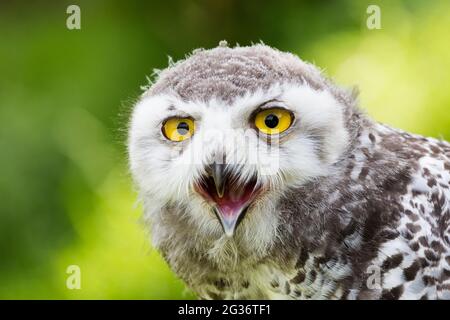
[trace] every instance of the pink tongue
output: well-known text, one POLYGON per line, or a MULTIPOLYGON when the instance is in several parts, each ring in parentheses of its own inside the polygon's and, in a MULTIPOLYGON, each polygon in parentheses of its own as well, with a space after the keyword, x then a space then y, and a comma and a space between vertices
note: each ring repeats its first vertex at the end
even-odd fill
POLYGON ((214 199, 220 211, 224 217, 233 217, 239 214, 242 209, 251 197, 251 192, 247 192, 247 190, 240 193, 239 198, 231 191, 230 194, 226 194, 220 199, 217 195, 214 199))
POLYGON ((224 217, 232 217, 238 214, 244 205, 246 203, 242 201, 237 201, 239 202, 225 202, 227 203, 220 202, 218 203, 218 207, 220 211, 224 217))

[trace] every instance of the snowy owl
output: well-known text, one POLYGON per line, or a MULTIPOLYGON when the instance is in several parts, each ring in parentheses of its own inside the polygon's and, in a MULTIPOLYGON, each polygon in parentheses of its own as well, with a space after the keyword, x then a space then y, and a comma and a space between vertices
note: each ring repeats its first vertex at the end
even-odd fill
POLYGON ((355 94, 337 86, 317 68, 293 55, 262 44, 231 48, 222 42, 218 47, 208 50, 200 49, 159 72, 134 107, 130 123, 128 145, 130 169, 143 205, 145 222, 150 231, 153 246, 159 250, 171 269, 202 299, 450 299, 450 143, 409 133, 376 122, 360 110, 355 94))

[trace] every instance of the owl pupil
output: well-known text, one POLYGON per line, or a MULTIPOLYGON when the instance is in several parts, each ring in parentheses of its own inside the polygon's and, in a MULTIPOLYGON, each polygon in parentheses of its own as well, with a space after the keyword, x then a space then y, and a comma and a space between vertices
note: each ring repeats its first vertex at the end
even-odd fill
POLYGON ((266 126, 270 128, 274 128, 278 125, 279 121, 279 119, 276 115, 270 114, 264 120, 266 126))
POLYGON ((181 135, 186 135, 189 131, 189 125, 185 122, 180 122, 177 127, 177 132, 181 135))

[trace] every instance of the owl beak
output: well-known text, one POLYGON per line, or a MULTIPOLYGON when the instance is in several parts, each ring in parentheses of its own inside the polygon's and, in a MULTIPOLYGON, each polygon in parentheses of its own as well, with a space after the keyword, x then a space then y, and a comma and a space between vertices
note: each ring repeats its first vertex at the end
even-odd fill
POLYGON ((211 167, 211 175, 214 181, 215 186, 217 194, 220 198, 222 198, 224 194, 225 184, 225 165, 223 164, 214 163, 211 167))
POLYGON ((214 208, 214 212, 219 220, 223 228, 224 232, 227 237, 233 237, 234 233, 235 230, 240 221, 241 221, 247 210, 248 206, 244 207, 246 208, 243 208, 237 212, 223 212, 223 210, 217 208, 214 208))
POLYGON ((227 168, 226 164, 213 163, 206 168, 206 173, 198 184, 194 185, 196 190, 205 200, 211 204, 212 208, 220 223, 226 236, 233 237, 236 229, 239 225, 246 213, 249 206, 259 191, 259 187, 256 186, 256 178, 242 183, 236 182, 231 173, 227 172, 227 168))
MULTIPOLYGON (((241 215, 234 213, 229 210, 225 210, 216 207, 214 210, 217 217, 221 223, 225 233, 228 237, 232 237, 237 224, 238 218, 241 215)), ((219 198, 223 198, 224 194, 225 186, 225 164, 220 164, 214 162, 211 167, 211 175, 213 179, 217 194, 219 198)))

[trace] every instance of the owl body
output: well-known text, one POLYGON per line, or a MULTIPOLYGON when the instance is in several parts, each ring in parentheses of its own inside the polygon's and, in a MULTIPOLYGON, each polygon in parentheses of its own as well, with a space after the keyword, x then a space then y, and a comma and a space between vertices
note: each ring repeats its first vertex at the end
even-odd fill
POLYGON ((129 145, 131 170, 138 187, 153 241, 174 272, 202 299, 450 299, 450 143, 407 133, 375 122, 359 110, 355 96, 334 85, 314 67, 293 56, 262 45, 250 47, 236 48, 223 47, 201 51, 163 71, 135 108, 131 125, 129 145), (178 132, 191 124, 185 140, 167 142, 166 121, 190 118, 177 127, 178 132), (259 113, 274 109, 262 126, 278 126, 288 119, 289 128, 270 137, 258 121, 259 113), (248 128, 245 143, 239 140, 242 128, 248 128), (275 162, 276 166, 267 172, 262 164, 275 162), (217 165, 216 154, 221 154, 223 166, 217 165), (224 184, 216 169, 230 182, 224 184), (200 139, 201 133, 207 133, 207 142, 200 139), (186 155, 200 156, 195 161, 186 155), (248 194, 246 186, 253 188, 248 194))

